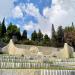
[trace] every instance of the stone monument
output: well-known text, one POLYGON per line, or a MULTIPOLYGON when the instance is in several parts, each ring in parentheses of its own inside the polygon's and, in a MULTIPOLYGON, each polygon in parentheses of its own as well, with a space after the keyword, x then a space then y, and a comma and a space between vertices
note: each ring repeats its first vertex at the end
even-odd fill
MULTIPOLYGON (((38 46, 30 46, 29 45, 24 47, 24 48, 19 48, 13 42, 12 39, 10 40, 9 44, 3 48, 2 49, 3 52, 10 55, 24 55, 27 56, 27 55, 41 55, 41 56, 45 56, 44 52, 45 53, 44 50, 41 50, 41 49, 39 50, 38 46), (30 47, 27 49, 26 47, 30 47)), ((69 46, 67 43, 64 44, 64 48, 56 50, 55 51, 47 55, 48 56, 48 55, 51 56, 52 54, 54 54, 55 58, 70 58, 73 57, 73 53, 74 53, 73 48, 69 46)), ((47 50, 47 52, 52 51, 51 49, 47 50)), ((51 48, 51 47, 50 47, 51 48)))
POLYGON ((12 40, 13 39, 11 39, 8 45, 3 48, 2 51, 7 54, 12 55, 24 55, 24 50, 26 49, 17 48, 14 44, 12 40))
POLYGON ((66 43, 65 42, 64 47, 63 49, 60 49, 59 57, 62 58, 69 58, 73 57, 73 48, 71 47, 66 43))

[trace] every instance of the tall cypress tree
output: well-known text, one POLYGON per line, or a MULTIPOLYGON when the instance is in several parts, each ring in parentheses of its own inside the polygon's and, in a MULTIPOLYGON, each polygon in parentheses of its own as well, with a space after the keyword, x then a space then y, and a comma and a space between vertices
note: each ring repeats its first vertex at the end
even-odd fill
POLYGON ((57 40, 56 34, 53 23, 52 26, 52 46, 56 47, 57 45, 56 46, 57 40))
POLYGON ((27 32, 28 31, 24 30, 22 36, 22 40, 27 40, 27 32))
POLYGON ((75 29, 74 27, 74 23, 72 21, 72 27, 71 25, 72 31, 75 29))
POLYGON ((6 32, 5 20, 5 17, 2 22, 2 31, 1 32, 2 36, 4 36, 6 32))
POLYGON ((0 34, 1 36, 2 26, 1 21, 0 23, 0 34))
POLYGON ((41 31, 40 29, 37 35, 38 42, 44 41, 43 40, 43 35, 41 31))
POLYGON ((53 23, 52 25, 52 38, 54 38, 56 34, 55 31, 53 23))
POLYGON ((35 30, 34 31, 31 35, 31 40, 36 41, 37 41, 37 34, 35 30))
POLYGON ((57 37, 58 47, 62 47, 64 44, 64 31, 61 25, 60 27, 59 25, 57 33, 57 37))
POLYGON ((50 46, 51 44, 50 38, 49 38, 47 34, 46 33, 43 39, 43 44, 46 46, 50 46))

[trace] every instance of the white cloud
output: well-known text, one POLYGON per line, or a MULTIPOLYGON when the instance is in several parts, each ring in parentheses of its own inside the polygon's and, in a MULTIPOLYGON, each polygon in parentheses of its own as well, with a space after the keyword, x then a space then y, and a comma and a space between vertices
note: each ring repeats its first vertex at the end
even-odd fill
POLYGON ((44 16, 41 15, 39 11, 39 7, 38 9, 36 6, 35 7, 33 3, 29 3, 20 5, 21 6, 15 6, 17 7, 13 8, 14 5, 13 4, 13 0, 1 0, 0 3, 0 20, 1 20, 5 17, 9 17, 11 15, 11 11, 13 13, 13 17, 16 18, 22 18, 23 16, 23 12, 24 12, 35 17, 37 19, 38 23, 34 24, 36 23, 30 22, 29 23, 24 25, 23 27, 27 30, 30 31, 28 30, 37 29, 35 30, 41 29, 44 35, 46 32, 50 37, 51 33, 51 25, 52 23, 55 24, 55 28, 56 28, 60 25, 64 25, 65 26, 70 24, 75 21, 75 0, 52 0, 52 3, 51 8, 47 7, 44 8, 43 13, 44 16), (13 9, 13 12, 12 10, 13 9))
POLYGON ((18 24, 15 25, 19 28, 20 28, 20 25, 18 24))
POLYGON ((56 4, 58 0, 52 0, 52 4, 55 5, 56 4))
POLYGON ((48 7, 44 9, 43 13, 45 17, 46 16, 49 20, 50 22, 55 24, 58 25, 64 25, 65 26, 70 24, 75 21, 75 13, 74 15, 75 11, 75 1, 73 0, 53 0, 51 8, 48 8, 48 7))
POLYGON ((38 16, 39 10, 39 9, 35 7, 33 3, 29 3, 22 5, 22 10, 28 14, 34 16, 38 16))
POLYGON ((25 25, 24 28, 28 30, 33 29, 35 29, 37 32, 40 28, 43 33, 44 34, 48 33, 46 34, 50 35, 50 30, 51 26, 50 22, 47 22, 49 21, 42 16, 41 15, 38 8, 33 5, 35 4, 30 3, 22 6, 21 5, 22 10, 28 14, 33 16, 37 19, 38 23, 34 24, 36 23, 30 22, 28 23, 30 24, 25 25))
MULTIPOLYGON (((56 30, 59 25, 65 25, 63 26, 69 25, 73 22, 75 21, 75 1, 73 0, 52 0, 52 3, 51 8, 47 7, 46 6, 43 10, 43 14, 44 16, 41 15, 38 8, 33 5, 35 4, 31 3, 27 4, 21 6, 22 10, 26 13, 33 16, 37 19, 38 23, 37 22, 36 27, 33 28, 37 30, 40 29, 41 29, 44 35, 46 32, 50 37, 51 33, 51 25, 52 23, 56 25, 55 26, 56 30)), ((34 24, 29 24, 26 26, 27 30, 28 30, 32 29, 34 24)))
POLYGON ((1 22, 4 17, 6 17, 6 18, 10 16, 11 15, 11 11, 12 11, 14 4, 13 6, 13 1, 15 0, 0 0, 0 18, 1 22))
POLYGON ((50 13, 51 11, 49 7, 45 7, 47 8, 44 8, 43 13, 43 14, 47 19, 50 15, 49 11, 50 13))
POLYGON ((34 30, 34 24, 31 22, 33 21, 29 22, 29 23, 24 25, 23 28, 28 31, 30 31, 34 30))
POLYGON ((12 11, 12 16, 15 18, 23 18, 23 14, 21 8, 18 6, 16 6, 12 11))
POLYGON ((28 31, 32 29, 33 29, 33 25, 25 25, 24 28, 25 29, 28 31))

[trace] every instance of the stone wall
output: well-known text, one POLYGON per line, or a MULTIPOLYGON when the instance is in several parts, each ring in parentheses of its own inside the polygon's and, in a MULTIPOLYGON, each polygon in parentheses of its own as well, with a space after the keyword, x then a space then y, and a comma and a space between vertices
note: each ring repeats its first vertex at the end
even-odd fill
POLYGON ((7 54, 12 55, 35 55, 39 54, 48 55, 52 55, 50 54, 54 52, 57 51, 57 48, 49 47, 38 46, 28 45, 21 45, 17 44, 15 45, 11 39, 9 43, 9 44, 1 49, 3 50, 2 51, 7 54))
POLYGON ((2 49, 3 52, 10 55, 28 55, 26 56, 32 55, 36 56, 37 55, 47 56, 59 58, 68 58, 73 57, 73 48, 72 48, 66 43, 64 44, 64 48, 60 49, 61 48, 47 47, 40 46, 26 45, 15 45, 11 39, 9 43, 9 44, 3 48, 2 49))

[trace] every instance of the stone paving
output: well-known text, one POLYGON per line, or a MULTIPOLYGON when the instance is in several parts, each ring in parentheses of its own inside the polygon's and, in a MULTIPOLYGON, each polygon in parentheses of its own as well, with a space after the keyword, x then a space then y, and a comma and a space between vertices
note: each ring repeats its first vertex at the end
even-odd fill
POLYGON ((0 69, 0 75, 75 75, 75 70, 48 70, 42 69, 44 70, 40 69, 41 70, 35 69, 37 70, 31 69, 0 69))

